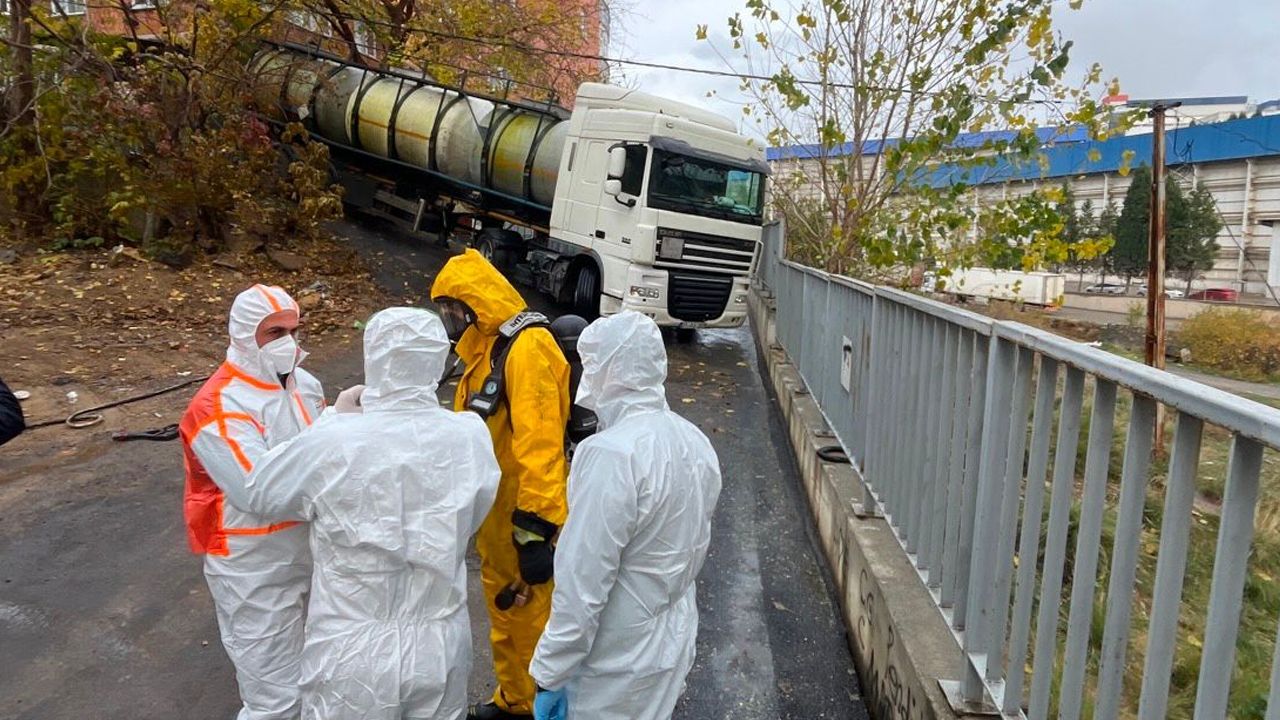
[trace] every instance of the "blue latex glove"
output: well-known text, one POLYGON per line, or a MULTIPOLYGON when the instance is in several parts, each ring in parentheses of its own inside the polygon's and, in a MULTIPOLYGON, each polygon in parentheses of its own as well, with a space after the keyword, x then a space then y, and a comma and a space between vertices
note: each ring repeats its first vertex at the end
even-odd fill
POLYGON ((533 714, 535 720, 567 720, 567 697, 564 690, 546 690, 539 688, 534 700, 533 714))

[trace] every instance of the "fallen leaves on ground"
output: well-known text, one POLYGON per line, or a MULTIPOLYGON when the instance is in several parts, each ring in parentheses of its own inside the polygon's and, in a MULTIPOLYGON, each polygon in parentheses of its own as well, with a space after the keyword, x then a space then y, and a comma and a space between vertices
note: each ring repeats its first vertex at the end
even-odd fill
POLYGON ((7 383, 29 387, 48 386, 63 378, 83 383, 109 379, 113 386, 139 384, 185 371, 203 371, 220 360, 227 344, 227 313, 236 294, 256 282, 286 287, 302 305, 306 345, 315 349, 348 340, 353 323, 388 303, 363 262, 336 237, 290 250, 307 258, 305 270, 291 273, 278 268, 263 253, 203 258, 186 269, 176 270, 146 260, 111 262, 111 250, 59 253, 21 252, 15 262, 0 266, 0 365, 7 383))

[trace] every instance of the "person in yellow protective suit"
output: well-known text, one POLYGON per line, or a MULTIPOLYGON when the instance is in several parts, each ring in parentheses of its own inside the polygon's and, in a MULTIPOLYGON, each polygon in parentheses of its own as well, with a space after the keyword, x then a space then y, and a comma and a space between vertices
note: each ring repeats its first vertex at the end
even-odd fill
POLYGON ((474 706, 467 717, 482 720, 530 719, 537 687, 527 671, 550 612, 554 537, 567 516, 566 487, 565 429, 569 411, 569 366, 552 334, 544 327, 530 327, 511 335, 527 305, 512 285, 479 252, 469 250, 446 263, 430 291, 465 369, 456 393, 455 410, 465 410, 471 395, 482 392, 497 353, 506 352, 503 397, 487 420, 502 475, 495 503, 477 535, 483 587, 491 623, 490 637, 498 686, 490 702, 474 706), (505 610, 498 609, 497 600, 504 592, 509 598, 514 590, 519 599, 505 610))

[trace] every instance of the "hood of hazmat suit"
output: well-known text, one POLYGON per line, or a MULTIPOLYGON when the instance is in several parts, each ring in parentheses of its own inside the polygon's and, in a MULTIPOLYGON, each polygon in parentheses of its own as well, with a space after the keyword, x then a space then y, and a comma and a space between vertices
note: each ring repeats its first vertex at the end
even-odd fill
POLYGON ((580 444, 569 478, 569 515, 556 550, 556 585, 551 616, 537 649, 530 671, 541 687, 568 692, 568 718, 579 720, 665 720, 670 717, 694 658, 698 622, 694 584, 709 547, 712 517, 722 484, 718 459, 706 435, 668 408, 664 393, 667 361, 661 335, 653 320, 629 311, 592 323, 578 342, 584 370, 579 396, 599 414, 603 430, 580 444))
POLYGON ((194 396, 179 425, 186 474, 184 512, 191 551, 204 555, 204 571, 216 609, 223 644, 236 669, 243 709, 240 720, 262 720, 298 716, 298 659, 301 652, 305 595, 310 582, 311 566, 305 526, 254 512, 231 500, 229 492, 240 486, 271 448, 281 445, 310 425, 325 409, 322 385, 306 371, 295 367, 282 382, 275 366, 254 340, 259 326, 269 315, 284 311, 298 312, 298 306, 283 289, 256 284, 235 297, 229 320, 230 343, 225 361, 194 396))
MULTIPOLYGON (((257 344, 256 333, 260 325, 267 316, 280 312, 291 312, 300 319, 300 308, 290 295, 282 289, 274 286, 255 285, 238 295, 232 306, 229 321, 230 343, 227 350, 227 360, 253 376, 266 382, 280 383, 279 377, 280 373, 267 352, 257 344)), ((308 354, 299 350, 295 364, 299 366, 308 354)))
POLYGON ((476 321, 459 340, 457 350, 459 356, 469 365, 498 334, 501 326, 514 316, 525 310, 527 306, 521 295, 499 271, 477 251, 468 248, 462 255, 451 258, 442 269, 431 289, 432 299, 450 298, 465 303, 475 315, 476 321))
POLYGON ((485 425, 474 415, 441 409, 434 394, 450 348, 441 320, 427 310, 391 307, 376 314, 365 329, 365 386, 361 414, 330 414, 304 434, 268 455, 245 484, 243 502, 261 513, 309 522, 315 567, 302 662, 303 719, 350 720, 365 718, 460 718, 465 710, 470 659, 470 623, 467 610, 465 557, 468 541, 486 516, 497 490, 499 471, 485 425))
MULTIPOLYGON (((492 511, 477 536, 477 548, 481 558, 481 572, 490 618, 490 636, 498 685, 493 700, 499 709, 522 714, 531 712, 536 689, 527 669, 550 609, 551 583, 531 585, 528 603, 499 612, 493 600, 522 574, 513 535, 518 517, 522 528, 544 535, 547 526, 560 527, 566 515, 566 481, 565 432, 569 414, 569 366, 553 335, 544 327, 525 329, 512 340, 505 362, 505 398, 487 421, 503 477, 492 511)), ((528 307, 514 287, 481 255, 472 249, 447 261, 430 290, 434 301, 447 296, 467 304, 477 318, 457 342, 456 351, 467 366, 457 388, 454 408, 464 411, 469 395, 480 391, 491 370, 491 360, 502 325, 528 307)))

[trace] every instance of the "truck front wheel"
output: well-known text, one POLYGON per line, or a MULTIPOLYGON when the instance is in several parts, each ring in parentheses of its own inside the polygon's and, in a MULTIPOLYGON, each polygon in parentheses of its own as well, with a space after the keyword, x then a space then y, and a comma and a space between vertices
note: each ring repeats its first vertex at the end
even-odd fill
POLYGON ((589 320, 598 317, 600 301, 600 277, 598 269, 593 265, 585 265, 577 272, 573 305, 575 313, 589 320))

